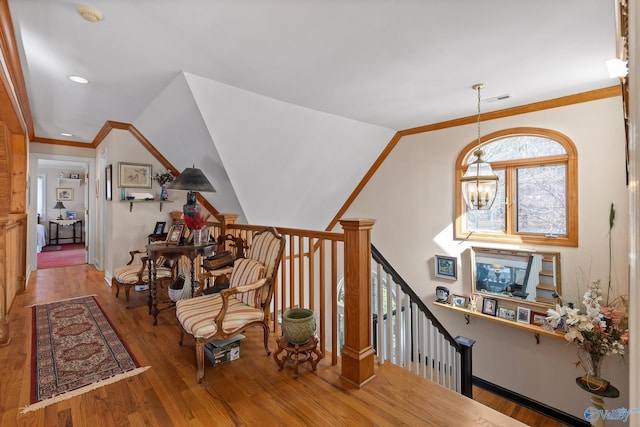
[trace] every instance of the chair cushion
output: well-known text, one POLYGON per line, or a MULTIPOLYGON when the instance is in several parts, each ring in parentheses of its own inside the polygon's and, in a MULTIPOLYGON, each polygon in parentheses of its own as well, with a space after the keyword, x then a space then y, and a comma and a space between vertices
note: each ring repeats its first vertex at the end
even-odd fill
MULTIPOLYGON (((222 298, 220 294, 207 295, 194 298, 179 300, 176 304, 176 316, 185 332, 192 335, 196 338, 202 338, 207 339, 215 335, 217 331, 217 327, 215 320, 222 307, 222 298)), ((222 325, 225 332, 230 332, 245 325, 250 322, 263 320, 264 316, 263 310, 253 308, 243 303, 235 298, 229 298, 229 305, 222 325)))
MULTIPOLYGON (((265 268, 263 264, 253 259, 242 258, 235 260, 233 271, 231 275, 229 283, 231 288, 243 285, 247 285, 257 281, 265 277, 265 268)), ((258 289, 233 295, 237 299, 245 304, 254 308, 261 308, 261 294, 262 288, 258 289)))
MULTIPOLYGON (((114 270, 113 276, 118 283, 125 284, 133 284, 138 283, 139 279, 138 274, 141 268, 141 264, 132 264, 119 267, 114 270)), ((157 269, 157 278, 171 277, 171 269, 162 267, 157 269)), ((149 280, 146 266, 142 276, 142 281, 146 284, 149 280)))
POLYGON ((260 262, 266 266, 265 277, 272 277, 274 268, 277 263, 276 260, 280 247, 281 241, 274 236, 271 232, 265 231, 256 236, 252 242, 250 255, 249 258, 260 262))

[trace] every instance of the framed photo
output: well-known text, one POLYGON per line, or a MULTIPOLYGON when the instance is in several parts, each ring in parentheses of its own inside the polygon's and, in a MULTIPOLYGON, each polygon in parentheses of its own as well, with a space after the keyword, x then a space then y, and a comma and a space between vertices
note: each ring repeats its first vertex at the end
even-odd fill
POLYGON ((498 317, 501 318, 512 321, 516 321, 516 310, 512 309, 513 308, 503 307, 502 306, 498 308, 498 317))
POLYGON ((518 307, 517 310, 517 322, 529 324, 530 323, 530 319, 531 311, 529 308, 522 307, 518 307))
POLYGON ((185 228, 185 224, 175 224, 170 227, 167 237, 166 242, 166 243, 171 244, 179 244, 183 233, 185 228))
POLYGON ((453 295, 451 297, 451 305, 457 307, 461 307, 466 308, 467 304, 467 296, 453 295))
POLYGON ((434 259, 435 261, 435 276, 441 278, 452 280, 456 280, 457 276, 457 258, 445 256, 435 255, 434 259))
POLYGON ((79 179, 79 174, 77 173, 71 173, 70 175, 70 179, 79 179))
POLYGON ((77 219, 76 216, 76 211, 67 211, 66 214, 67 219, 77 219))
POLYGON ((56 200, 59 201, 73 201, 73 196, 74 196, 72 188, 56 188, 56 200))
POLYGON ((141 188, 152 188, 152 165, 148 164, 127 163, 119 162, 118 187, 141 188))
POLYGON ((105 167, 105 194, 106 200, 111 201, 112 199, 112 166, 111 164, 105 167))
POLYGON ((164 229, 166 225, 166 222, 162 221, 158 221, 160 222, 156 222, 153 233, 154 235, 158 235, 164 233, 164 229))
POLYGON ((540 326, 544 325, 545 321, 548 316, 548 314, 547 313, 539 312, 533 312, 532 310, 531 315, 531 323, 534 325, 540 326))
POLYGON ((482 309, 482 313, 488 315, 492 316, 496 316, 497 311, 498 303, 497 299, 493 298, 485 297, 483 299, 482 309))

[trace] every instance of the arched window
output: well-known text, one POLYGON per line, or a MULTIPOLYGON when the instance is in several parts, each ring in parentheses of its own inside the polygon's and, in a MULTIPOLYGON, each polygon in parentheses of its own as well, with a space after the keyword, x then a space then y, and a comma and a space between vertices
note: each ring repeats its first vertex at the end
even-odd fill
POLYGON ((577 218, 578 204, 577 181, 577 153, 574 145, 569 138, 559 132, 536 128, 519 128, 500 131, 484 136, 481 140, 485 160, 490 163, 499 180, 498 192, 493 206, 488 210, 466 210, 459 183, 467 167, 476 157, 472 154, 477 147, 477 141, 472 142, 463 149, 456 162, 456 238, 473 240, 567 246, 578 246, 578 231, 577 218))

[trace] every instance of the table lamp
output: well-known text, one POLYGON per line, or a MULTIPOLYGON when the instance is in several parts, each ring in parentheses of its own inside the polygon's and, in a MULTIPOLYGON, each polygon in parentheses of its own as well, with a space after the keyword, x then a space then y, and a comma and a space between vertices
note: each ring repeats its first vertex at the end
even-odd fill
POLYGON ((196 195, 195 191, 202 192, 215 192, 214 188, 202 171, 194 167, 185 169, 173 182, 169 184, 167 188, 176 190, 188 190, 187 197, 187 203, 183 207, 183 215, 192 217, 200 211, 200 207, 197 203, 196 195))
POLYGON ((55 204, 54 209, 59 209, 59 218, 58 216, 57 220, 62 220, 63 218, 61 211, 61 209, 66 209, 66 208, 61 201, 59 201, 55 204))

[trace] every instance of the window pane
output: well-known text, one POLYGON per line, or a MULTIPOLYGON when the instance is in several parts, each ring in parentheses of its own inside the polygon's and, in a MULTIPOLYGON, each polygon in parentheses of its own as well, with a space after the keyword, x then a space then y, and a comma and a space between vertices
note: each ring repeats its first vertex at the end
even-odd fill
POLYGON ((505 213, 505 173, 504 169, 494 169, 493 172, 499 177, 497 196, 490 210, 466 210, 466 231, 476 231, 503 232, 506 230, 505 213))
MULTIPOLYGON (((497 161, 524 159, 555 155, 561 155, 566 154, 565 148, 559 143, 553 140, 543 137, 535 136, 517 136, 499 139, 481 146, 485 153, 483 157, 486 162, 497 161)), ((475 158, 472 151, 464 162, 467 164, 471 163, 475 158)))
POLYGON ((536 167, 518 168, 516 172, 517 176, 517 192, 518 196, 517 211, 517 232, 567 235, 566 204, 566 165, 553 165, 536 167))

